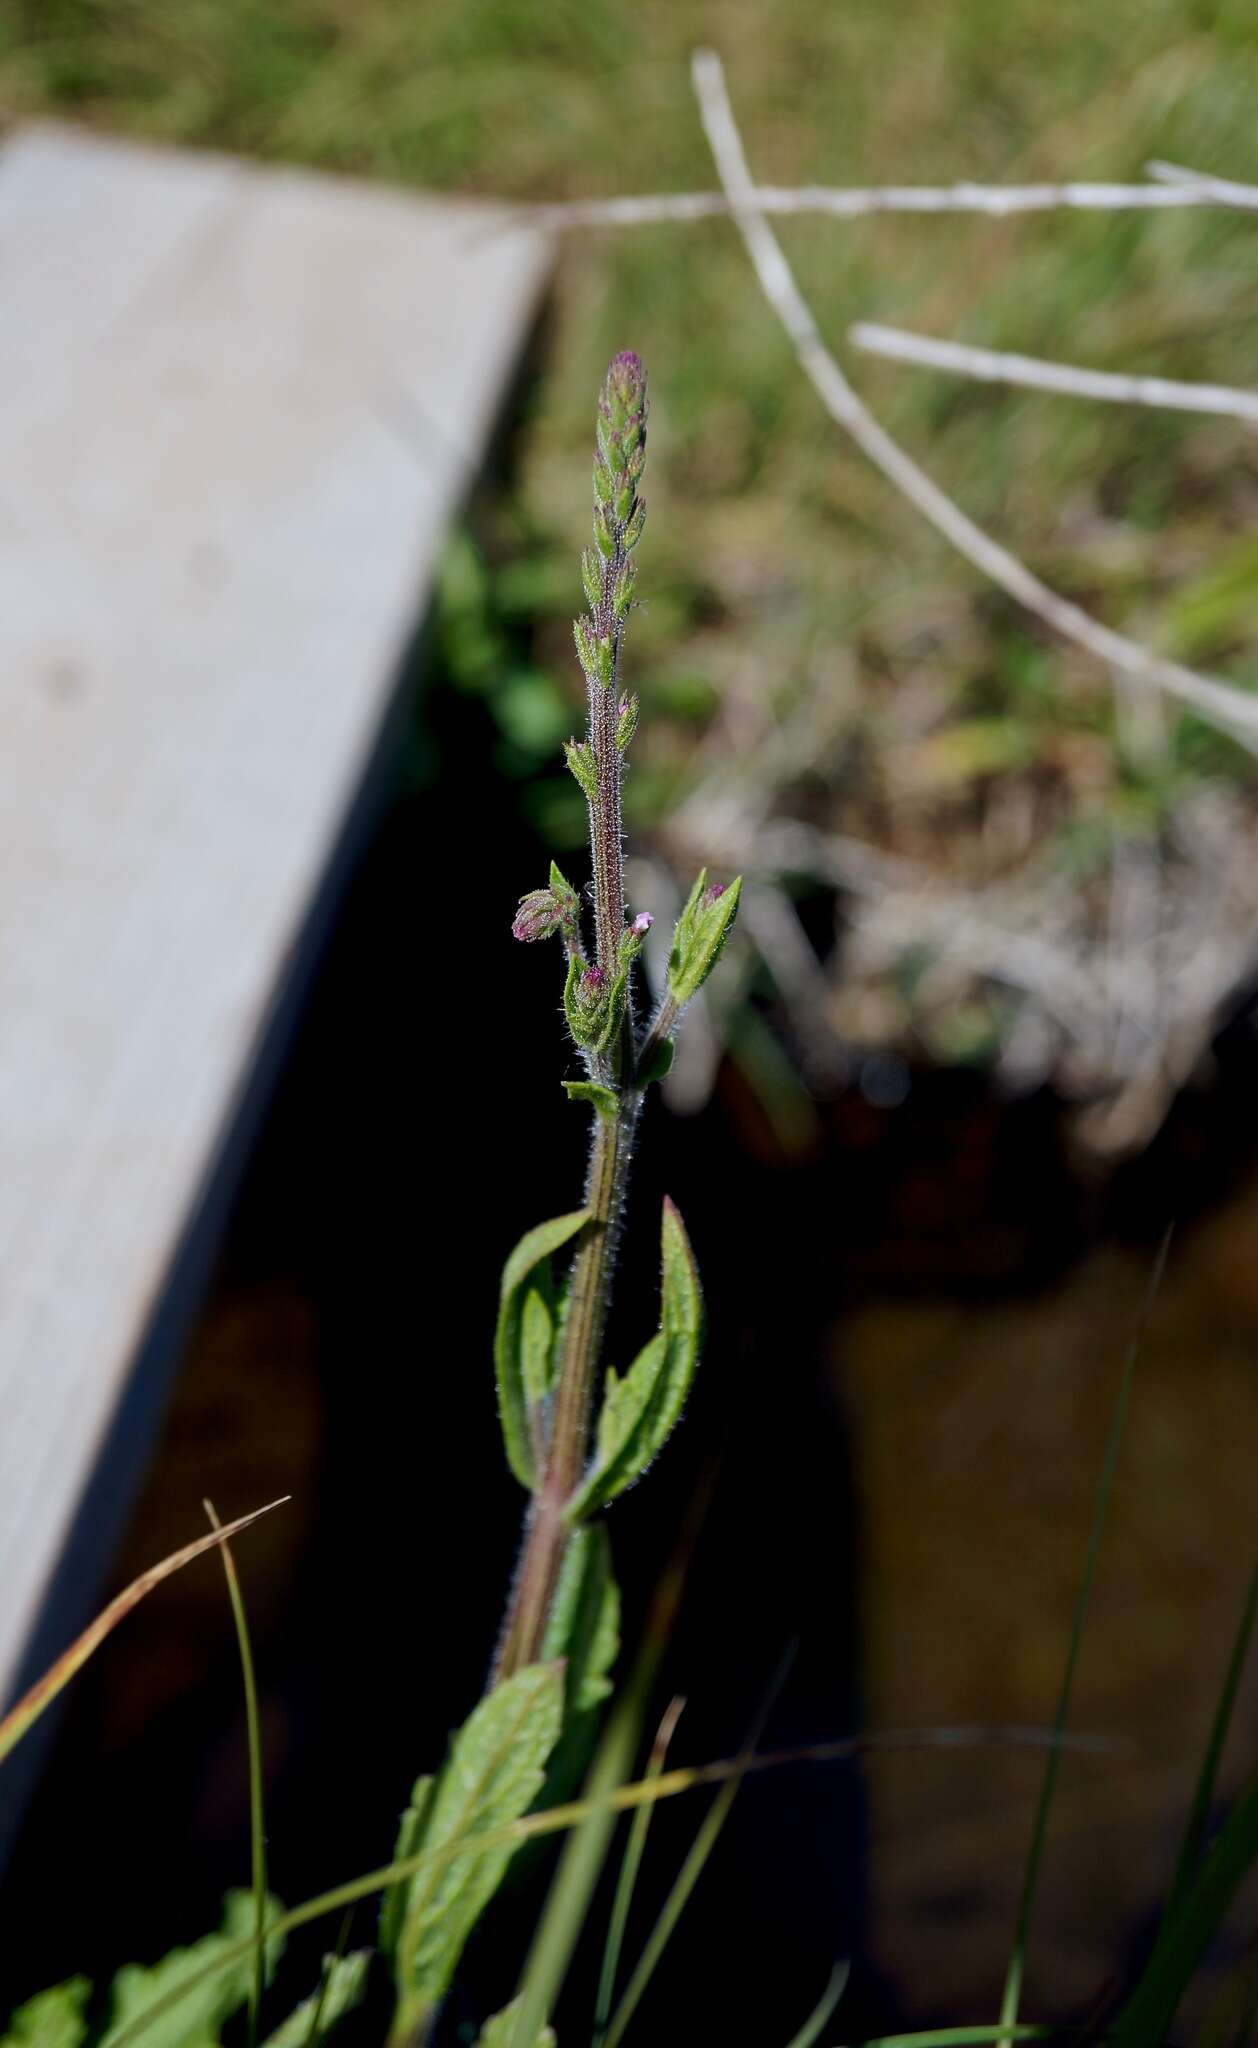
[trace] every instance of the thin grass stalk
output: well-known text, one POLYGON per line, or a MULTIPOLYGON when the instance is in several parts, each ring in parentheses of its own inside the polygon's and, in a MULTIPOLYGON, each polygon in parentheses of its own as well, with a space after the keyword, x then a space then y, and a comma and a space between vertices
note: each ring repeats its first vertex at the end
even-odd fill
MULTIPOLYGON (((245 1703, 248 1756, 251 1858, 251 1883, 255 1912, 255 1956, 248 2003, 248 2048, 256 2048, 266 1971, 267 1874, 263 1758, 255 1670, 245 1605, 229 1542, 223 1539, 220 1548, 239 1651, 245 1703)), ((213 1529, 221 1534, 223 1527, 211 1500, 202 1502, 213 1529)))
POLYGON ((1020 1898, 1012 1948, 1006 1974, 1000 2014, 1006 2043, 1017 2019, 1028 1942, 1052 1804, 1056 1788, 1064 1736, 1085 1624, 1090 1604, 1100 1546, 1106 1522, 1135 1370, 1151 1309, 1161 1283, 1172 1234, 1169 1228, 1161 1239, 1134 1333, 1126 1354, 1108 1433, 1101 1475, 1096 1489, 1083 1574, 1074 1609, 1064 1671, 1053 1726, 1053 1741, 1047 1755, 1020 1898))
POLYGON ((604 2038, 603 2048, 617 2048, 654 1974, 724 1826, 731 1807, 754 1756, 755 1747, 788 1674, 796 1650, 793 1644, 776 1672, 734 1770, 713 1803, 700 1828, 667 1897, 604 2038))
POLYGON ((846 1960, 836 1965, 825 1991, 813 2011, 787 2045, 787 2048, 812 2048, 840 2002, 850 1974, 850 1965, 846 1960))
MULTIPOLYGON (((613 1900, 597 1994, 592 2048, 603 2048, 611 2013, 617 1975, 630 1909, 653 1812, 652 1806, 642 1806, 634 1813, 613 1900)), ((644 1782, 653 1783, 662 1773, 670 1743, 685 1702, 679 1696, 671 1701, 660 1723, 644 1776, 644 1782)))
POLYGON ((1250 1581, 1194 1792, 1193 1801, 1167 1899, 1164 1918, 1170 1920, 1189 1889, 1204 1846, 1222 1756, 1258 1611, 1258 1566, 1256 1562, 1250 1581))

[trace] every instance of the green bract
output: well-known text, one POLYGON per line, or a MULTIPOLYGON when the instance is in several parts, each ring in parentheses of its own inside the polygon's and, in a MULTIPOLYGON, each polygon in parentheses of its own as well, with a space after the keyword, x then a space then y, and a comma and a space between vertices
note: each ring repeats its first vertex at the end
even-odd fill
POLYGON ((709 887, 705 868, 697 879, 675 927, 669 965, 669 988, 674 1001, 681 1008, 693 998, 716 964, 736 917, 741 889, 741 876, 719 891, 709 887))

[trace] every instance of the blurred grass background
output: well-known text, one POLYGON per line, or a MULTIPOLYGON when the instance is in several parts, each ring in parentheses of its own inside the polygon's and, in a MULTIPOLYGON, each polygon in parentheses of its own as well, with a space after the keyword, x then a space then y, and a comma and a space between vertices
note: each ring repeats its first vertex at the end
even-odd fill
MULTIPOLYGON (((783 799, 792 813, 910 855, 973 886, 1035 852, 1086 888, 1125 837, 1149 838, 1204 777, 1253 787, 1252 762, 1193 718, 1171 712, 1155 746, 1122 725, 1098 665, 1050 640, 950 552, 838 436, 799 372, 727 221, 571 234, 564 244, 543 376, 531 385, 512 485, 449 555, 440 624, 448 667, 494 704, 501 767, 557 846, 579 836, 582 810, 556 754, 579 714, 569 629, 588 514, 584 477, 590 398, 611 349, 636 346, 652 371, 655 413, 648 536, 630 666, 647 711, 630 787, 630 824, 648 828, 704 765, 748 776, 785 725, 807 733, 806 764, 783 799)), ((755 173, 782 184, 1137 179, 1152 155, 1238 177, 1257 177, 1258 21, 1245 0, 1011 0, 845 0, 843 5, 554 0, 545 8, 494 0, 7 0, 0 12, 0 117, 54 114, 123 132, 455 191, 530 201, 711 187, 715 180, 689 88, 688 52, 704 40, 721 50, 755 173)), ((1258 442, 1243 424, 980 387, 855 356, 848 367, 889 426, 973 515, 1103 620, 1183 660, 1246 680, 1258 621, 1258 442)), ((845 328, 859 317, 1097 366, 1243 384, 1253 379, 1258 235, 1246 214, 1189 213, 783 222, 781 233, 826 333, 846 361, 845 328)))

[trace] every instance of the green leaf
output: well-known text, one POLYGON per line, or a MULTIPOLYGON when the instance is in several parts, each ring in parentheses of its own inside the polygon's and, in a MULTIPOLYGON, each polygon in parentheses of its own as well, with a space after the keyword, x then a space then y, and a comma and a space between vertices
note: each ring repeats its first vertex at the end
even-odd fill
POLYGON ((414 1875, 408 1885, 403 1928, 397 1944, 396 1969, 408 2021, 423 2013, 444 1994, 470 1932, 500 1884, 514 1850, 508 1844, 477 1852, 471 1838, 516 1820, 528 1811, 543 1786, 546 1767, 561 1730, 565 1679, 561 1666, 537 1664, 518 1672, 481 1701, 454 1739, 410 1854, 468 1840, 468 1851, 414 1875))
POLYGON ((308 2048, 314 2034, 320 2040, 360 2003, 365 1993, 371 1954, 364 1949, 341 1958, 331 1955, 324 1958, 324 1978, 317 1992, 297 2006, 284 2022, 268 2037, 263 2048, 308 2048))
MULTIPOLYGON (((550 1256, 576 1235, 588 1219, 588 1210, 580 1210, 539 1225, 520 1241, 504 1266, 494 1349, 501 1426, 509 1463, 520 1483, 531 1491, 536 1483, 530 1410, 539 1378, 537 1347, 541 1329, 538 1309, 530 1308, 526 1319, 526 1300, 535 1292, 549 1315, 555 1298, 549 1265, 550 1256)), ((540 1377, 548 1378, 549 1363, 540 1377)))
MULTIPOLYGON (((400 1862, 419 1854, 436 1781, 435 1777, 430 1774, 419 1777, 413 1789, 410 1802, 400 1817, 393 1858, 394 1863, 400 1862)), ((395 1960, 404 1922, 410 1888, 410 1881, 402 1880, 390 1885, 382 1894, 377 1941, 380 1953, 392 1964, 395 1960)))
POLYGON ((13 2013, 0 2048, 78 2048, 88 2031, 83 2009, 90 1995, 91 1985, 87 1977, 76 1977, 33 1996, 13 2013))
POLYGON ((599 1709, 612 1690, 610 1675, 619 1647, 620 1599, 611 1566, 610 1542, 605 1526, 598 1524, 576 1528, 569 1539, 542 1645, 543 1660, 565 1660, 563 1728, 547 1771, 544 1805, 555 1804, 569 1795, 589 1761, 597 1729, 599 1709))
POLYGON ((597 769, 591 749, 586 742, 570 739, 564 743, 565 758, 569 769, 588 801, 593 802, 597 793, 597 769))
POLYGON ((614 1121, 619 1111, 619 1098, 614 1089, 595 1082, 579 1080, 575 1081, 565 1081, 563 1085, 570 1099, 574 1101, 590 1103, 606 1121, 614 1121))
POLYGON ((553 1289, 530 1285, 524 1295, 520 1324, 520 1359, 526 1402, 531 1411, 550 1392, 552 1359, 556 1322, 553 1304, 553 1289))
POLYGON ((675 1053, 675 1039, 671 1036, 660 1039, 651 1049, 649 1057, 643 1060, 637 1071, 636 1080, 639 1086, 644 1087, 654 1082, 662 1081, 671 1069, 675 1053))
POLYGON ((665 1200, 662 1225, 661 1327, 622 1380, 609 1370, 597 1434, 597 1447, 593 1467, 568 1504, 567 1512, 571 1520, 581 1520, 616 1497, 641 1476, 670 1434, 680 1414, 694 1374, 702 1338, 702 1298, 696 1266, 680 1215, 670 1200, 665 1200))
MULTIPOLYGON (((221 1929, 190 1947, 174 1950, 154 1966, 127 1965, 113 1979, 110 2021, 99 2048, 109 2048, 126 2027, 143 2023, 147 2009, 175 1993, 186 1980, 189 1992, 144 2027, 145 2048, 214 2048, 223 2024, 247 2000, 253 1979, 254 1955, 251 1938, 255 1930, 255 1903, 250 1893, 240 1890, 227 1895, 221 1929), (248 1950, 223 1968, 204 1974, 221 1957, 243 1941, 251 1942, 248 1950)), ((281 1952, 283 1942, 273 1936, 264 1946, 268 1982, 281 1952)), ((267 1898, 267 1921, 277 1919, 283 1910, 278 1900, 267 1898)))
POLYGON ((680 1007, 689 1002, 709 975, 717 961, 736 917, 741 890, 741 877, 737 878, 712 900, 708 900, 707 872, 703 869, 697 879, 675 927, 669 967, 669 987, 674 1000, 680 1007))
POLYGON ((521 2009, 522 2001, 518 1996, 505 2008, 486 2022, 477 2039, 476 2048, 555 2048, 556 2037, 552 2028, 544 2026, 540 2032, 535 2034, 532 2042, 524 2043, 517 2038, 516 2025, 521 2009))

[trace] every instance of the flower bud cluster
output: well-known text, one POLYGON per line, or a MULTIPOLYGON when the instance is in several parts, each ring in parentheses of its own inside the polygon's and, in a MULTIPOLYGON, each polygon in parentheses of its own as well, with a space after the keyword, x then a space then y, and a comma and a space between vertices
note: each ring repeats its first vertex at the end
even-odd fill
MULTIPOLYGON (((574 638, 579 661, 591 691, 610 691, 615 681, 620 636, 633 601, 636 566, 631 557, 643 528, 646 507, 638 491, 645 464, 647 402, 646 373, 634 352, 622 352, 611 361, 599 398, 593 478, 595 548, 583 551, 580 576, 590 611, 574 621, 574 638)), ((615 741, 622 756, 632 740, 638 713, 637 698, 625 697, 618 706, 615 741)), ((589 801, 594 801, 591 781, 572 741, 567 749, 569 766, 589 801)))

